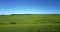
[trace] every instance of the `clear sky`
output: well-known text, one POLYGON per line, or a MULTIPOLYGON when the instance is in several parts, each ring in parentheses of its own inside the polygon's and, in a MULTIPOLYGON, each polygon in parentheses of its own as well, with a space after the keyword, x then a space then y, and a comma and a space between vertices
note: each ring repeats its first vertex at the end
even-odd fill
POLYGON ((22 14, 27 13, 31 13, 35 14, 33 13, 37 14, 42 13, 43 14, 48 13, 46 14, 51 13, 60 13, 60 0, 0 0, 0 14, 22 14))

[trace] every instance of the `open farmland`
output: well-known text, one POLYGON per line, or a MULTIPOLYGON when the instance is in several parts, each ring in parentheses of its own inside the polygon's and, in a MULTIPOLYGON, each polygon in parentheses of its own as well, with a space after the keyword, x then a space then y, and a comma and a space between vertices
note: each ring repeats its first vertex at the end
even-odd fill
POLYGON ((13 14, 11 15, 0 15, 0 32, 60 32, 60 14, 13 14))

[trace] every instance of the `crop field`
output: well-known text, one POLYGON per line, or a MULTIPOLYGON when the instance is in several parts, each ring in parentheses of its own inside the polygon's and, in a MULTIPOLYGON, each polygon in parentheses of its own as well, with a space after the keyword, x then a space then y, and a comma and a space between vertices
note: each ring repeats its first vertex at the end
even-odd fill
POLYGON ((0 32, 60 32, 60 14, 12 14, 10 15, 0 15, 0 32))

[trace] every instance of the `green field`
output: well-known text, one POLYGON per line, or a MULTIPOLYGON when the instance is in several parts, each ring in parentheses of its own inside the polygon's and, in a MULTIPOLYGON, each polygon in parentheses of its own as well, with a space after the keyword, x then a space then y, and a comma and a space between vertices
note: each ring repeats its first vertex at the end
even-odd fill
POLYGON ((60 32, 60 14, 13 14, 11 15, 0 15, 0 32, 60 32))

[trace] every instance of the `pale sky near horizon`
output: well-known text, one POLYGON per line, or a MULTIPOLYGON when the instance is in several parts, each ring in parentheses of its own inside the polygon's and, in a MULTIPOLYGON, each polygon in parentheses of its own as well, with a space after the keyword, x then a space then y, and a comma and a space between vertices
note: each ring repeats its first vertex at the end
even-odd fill
POLYGON ((52 13, 50 14, 55 13, 55 14, 58 13, 60 14, 60 0, 0 0, 0 14, 23 14, 28 13, 35 14, 39 14, 39 13, 43 14, 48 13, 46 14, 52 13))

